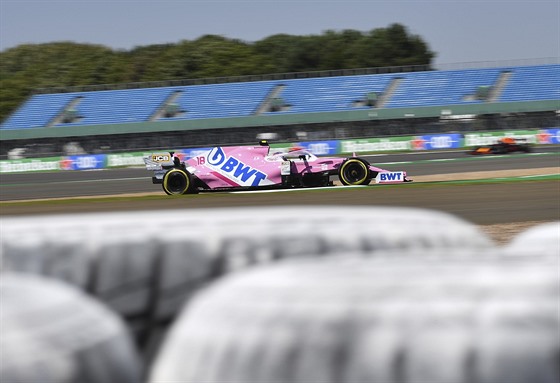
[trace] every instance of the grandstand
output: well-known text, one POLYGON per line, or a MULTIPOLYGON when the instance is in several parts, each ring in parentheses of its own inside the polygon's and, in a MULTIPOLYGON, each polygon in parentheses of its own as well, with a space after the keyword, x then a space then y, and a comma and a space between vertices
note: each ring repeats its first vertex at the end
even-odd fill
POLYGON ((384 108, 440 106, 483 103, 490 101, 503 102, 513 102, 539 100, 560 100, 560 65, 512 67, 367 75, 252 82, 138 89, 34 95, 1 125, 1 129, 20 129, 56 126, 77 126, 147 122, 153 120, 207 119, 256 115, 260 105, 273 98, 281 98, 288 108, 278 111, 264 111, 265 115, 346 111, 379 107, 363 102, 369 93, 386 96, 384 108), (491 99, 477 97, 477 91, 484 88, 495 89, 501 79, 504 83, 500 83, 501 91, 491 99), (178 105, 178 115, 154 117, 155 113, 171 104, 178 105), (62 115, 70 109, 75 115, 72 120, 66 122, 62 115), (398 80, 398 86, 388 94, 387 89, 398 80), (173 103, 168 102, 172 94, 177 95, 173 103), (271 96, 271 92, 280 87, 280 91, 271 96))
MULTIPOLYGON (((219 128, 230 128, 227 133, 205 135, 209 139, 222 142, 203 142, 197 139, 196 145, 232 142, 231 133, 240 141, 254 139, 256 129, 277 129, 276 126, 315 125, 316 136, 323 138, 335 138, 340 135, 332 127, 325 133, 325 124, 381 120, 398 120, 407 117, 439 119, 444 110, 449 114, 449 108, 454 108, 453 114, 540 113, 560 110, 560 64, 544 64, 446 70, 433 70, 414 72, 396 71, 389 73, 279 79, 257 81, 90 91, 78 91, 33 95, 0 125, 2 154, 11 140, 20 145, 22 140, 90 136, 105 137, 119 135, 127 142, 126 135, 144 134, 146 138, 141 145, 150 145, 148 136, 165 132, 207 131, 219 128), (238 134, 252 129, 250 134, 238 134)), ((360 129, 346 130, 343 134, 347 136, 359 136, 368 124, 359 123, 360 129)), ((294 140, 294 129, 283 129, 290 132, 284 139, 294 140)), ((382 135, 394 132, 377 131, 382 135)), ((372 122, 369 127, 380 125, 372 122)), ((188 143, 194 143, 191 135, 188 143)))

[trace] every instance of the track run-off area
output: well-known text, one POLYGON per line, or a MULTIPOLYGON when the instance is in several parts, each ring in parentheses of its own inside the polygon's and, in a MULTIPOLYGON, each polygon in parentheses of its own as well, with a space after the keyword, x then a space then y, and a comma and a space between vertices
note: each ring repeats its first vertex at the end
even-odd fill
POLYGON ((156 209, 201 208, 233 206, 295 205, 370 205, 418 207, 446 211, 478 224, 488 224, 512 222, 558 220, 560 216, 560 146, 544 146, 536 148, 535 153, 494 156, 470 156, 461 151, 400 153, 395 154, 359 155, 374 165, 389 170, 405 170, 414 182, 405 184, 350 187, 337 186, 318 189, 302 189, 263 193, 238 193, 215 192, 172 197, 164 194, 160 185, 151 184, 151 173, 142 168, 126 168, 96 171, 72 171, 2 174, 0 178, 0 215, 10 215, 156 209))

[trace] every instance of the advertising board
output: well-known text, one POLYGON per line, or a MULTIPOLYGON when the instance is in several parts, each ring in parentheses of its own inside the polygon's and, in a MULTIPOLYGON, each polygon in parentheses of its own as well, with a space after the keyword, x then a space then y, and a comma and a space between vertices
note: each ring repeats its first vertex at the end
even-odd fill
POLYGON ((85 170, 102 169, 106 167, 106 155, 80 155, 76 156, 68 156, 63 158, 63 163, 62 170, 85 170))
MULTIPOLYGON (((341 154, 386 152, 397 151, 437 150, 454 149, 492 144, 504 137, 511 137, 535 144, 560 144, 560 128, 554 127, 543 129, 484 132, 469 132, 464 134, 454 133, 375 138, 336 140, 310 141, 291 143, 271 143, 271 151, 285 150, 297 146, 305 148, 318 156, 334 155, 341 154)), ((0 161, 0 173, 31 172, 67 170, 84 170, 136 166, 140 167, 144 166, 143 157, 152 152, 132 152, 130 153, 70 156, 27 159, 17 159, 0 161)), ((190 148, 174 151, 180 159, 184 160, 198 156, 212 148, 190 148)))
POLYGON ((49 158, 26 159, 10 160, 0 161, 0 173, 32 172, 49 171, 55 171, 63 169, 64 163, 62 157, 47 157, 49 158))

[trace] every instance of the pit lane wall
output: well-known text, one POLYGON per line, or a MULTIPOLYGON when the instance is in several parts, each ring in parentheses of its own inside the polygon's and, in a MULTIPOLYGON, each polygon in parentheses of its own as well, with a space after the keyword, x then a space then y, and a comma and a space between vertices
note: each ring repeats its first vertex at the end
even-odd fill
MULTIPOLYGON (((319 156, 356 153, 360 154, 380 152, 398 152, 432 150, 458 149, 490 144, 503 137, 513 137, 517 139, 523 139, 532 144, 560 144, 560 128, 548 128, 550 129, 483 132, 439 134, 428 134, 424 135, 338 140, 310 141, 294 143, 273 143, 270 148, 279 150, 296 146, 305 148, 319 156)), ((8 160, 0 161, 0 173, 36 172, 47 171, 76 170, 89 170, 136 166, 143 166, 143 156, 151 154, 151 152, 139 152, 115 154, 82 155, 27 159, 8 160)), ((176 150, 176 154, 183 159, 195 156, 209 148, 188 148, 176 150)))

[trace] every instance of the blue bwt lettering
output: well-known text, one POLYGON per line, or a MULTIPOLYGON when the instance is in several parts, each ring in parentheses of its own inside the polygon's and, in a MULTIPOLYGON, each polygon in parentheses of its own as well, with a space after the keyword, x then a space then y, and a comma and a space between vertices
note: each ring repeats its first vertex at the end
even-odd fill
POLYGON ((381 176, 381 180, 386 181, 393 181, 399 179, 399 174, 395 173, 382 173, 381 176))
POLYGON ((231 157, 230 156, 221 168, 223 170, 227 172, 231 172, 239 163, 239 161, 234 158, 231 157))
POLYGON ((226 157, 223 149, 218 147, 213 149, 207 156, 207 163, 212 166, 219 167, 221 171, 228 173, 236 179, 240 180, 245 183, 252 177, 254 178, 250 186, 258 186, 260 182, 266 178, 266 174, 259 171, 233 157, 226 157))

